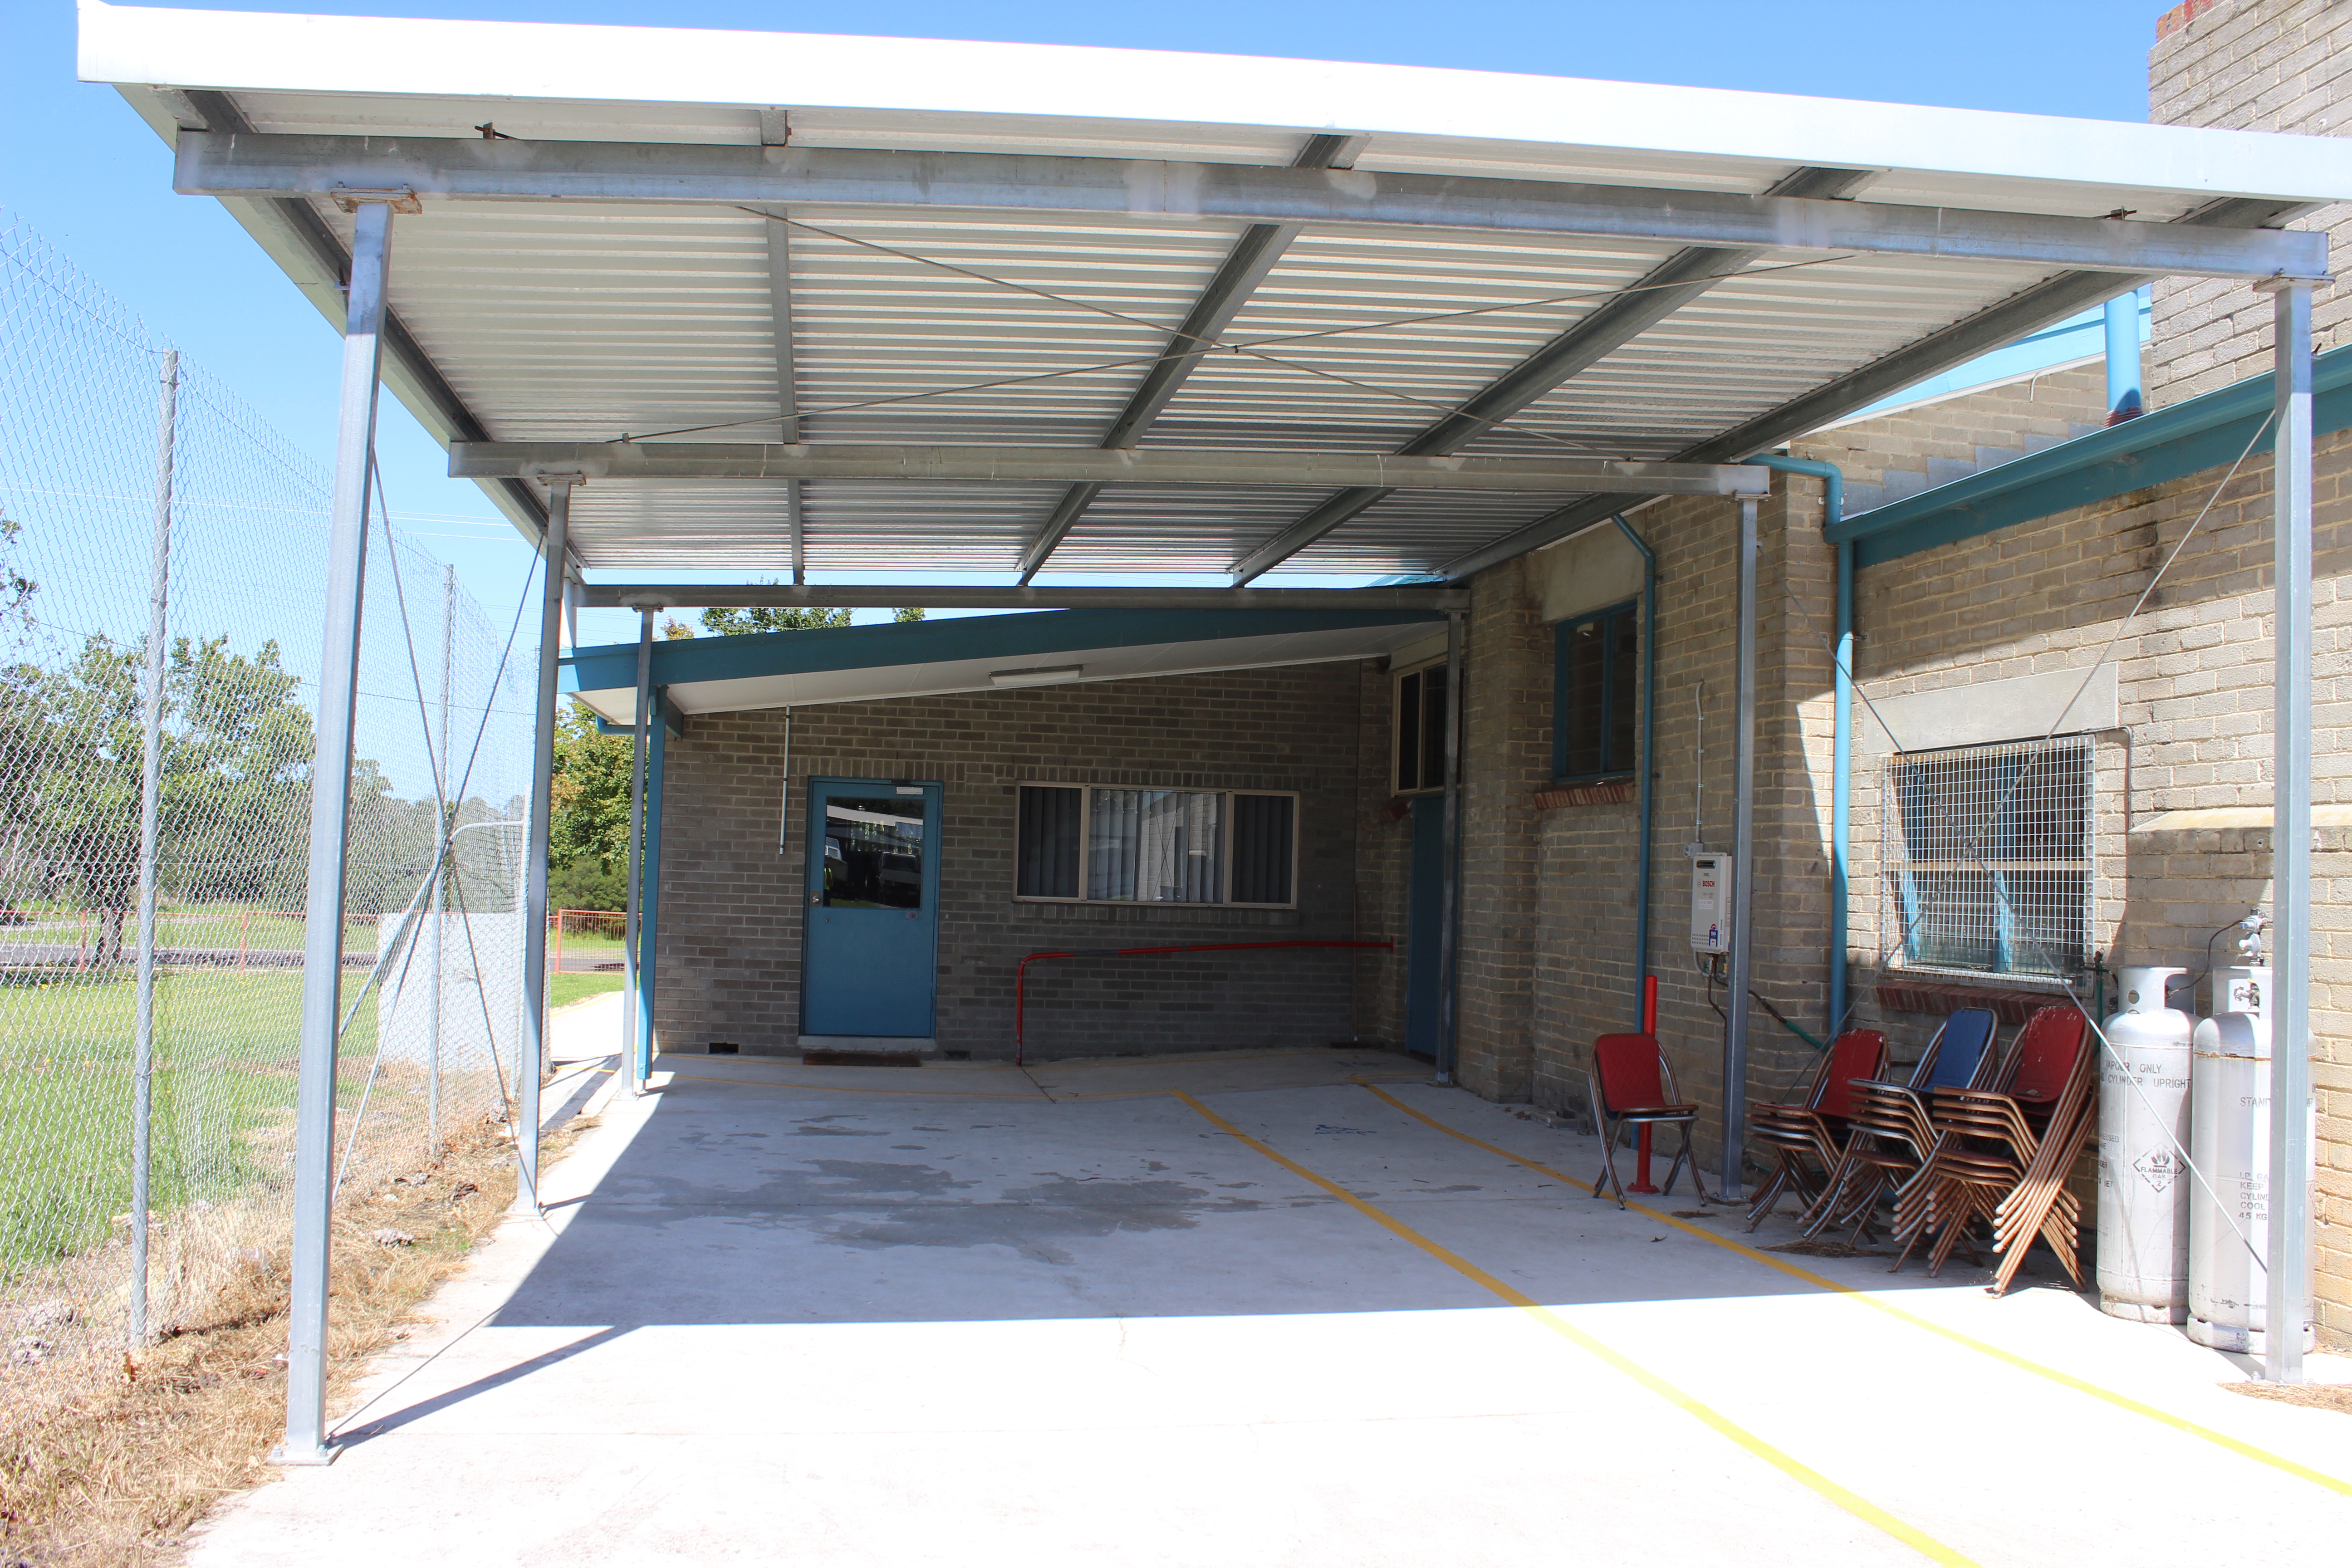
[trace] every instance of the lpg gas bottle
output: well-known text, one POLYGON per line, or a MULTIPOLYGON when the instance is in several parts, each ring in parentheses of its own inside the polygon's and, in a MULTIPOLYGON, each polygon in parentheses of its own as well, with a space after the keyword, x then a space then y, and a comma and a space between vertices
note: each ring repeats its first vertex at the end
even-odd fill
POLYGON ((2105 1022, 2106 1048, 2101 1053, 2097 1279, 2102 1310, 2132 1321, 2179 1325, 2187 1319, 2189 1305, 2189 1176, 2182 1155, 2189 1143, 2191 1020, 2167 1004, 2166 985, 2187 973, 2180 968, 2127 967, 2119 972, 2124 1009, 2105 1022))
MULTIPOLYGON (((2257 1355, 2265 1353, 2271 1037, 2266 1010, 2269 970, 2249 966, 2218 971, 2212 986, 2216 1004, 2241 1007, 2200 1020, 2193 1033, 2192 1154, 2211 1192, 2196 1184, 2190 1197, 2190 1308, 2185 1331, 2194 1342, 2218 1349, 2257 1355)), ((2304 1348, 2312 1349, 2316 1337, 2306 1323, 2304 1348)))

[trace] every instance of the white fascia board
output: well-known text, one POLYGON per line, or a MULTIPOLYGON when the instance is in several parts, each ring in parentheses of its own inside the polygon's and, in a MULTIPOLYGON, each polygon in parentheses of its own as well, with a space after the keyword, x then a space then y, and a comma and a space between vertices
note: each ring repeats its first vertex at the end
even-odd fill
POLYGON ((115 6, 80 0, 79 74, 84 80, 260 91, 856 109, 1065 117, 1396 134, 1865 169, 1896 170, 2303 201, 2352 200, 2352 141, 2340 138, 2171 126, 1509 73, 1118 48, 719 30, 311 16, 115 6))

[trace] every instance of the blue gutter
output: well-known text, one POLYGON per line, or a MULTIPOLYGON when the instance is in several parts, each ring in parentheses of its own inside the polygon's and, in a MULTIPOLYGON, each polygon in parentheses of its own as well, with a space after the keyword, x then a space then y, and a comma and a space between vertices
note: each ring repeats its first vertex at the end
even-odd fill
POLYGON ((1843 480, 1841 469, 1826 462, 1772 455, 1747 458, 1748 464, 1820 479, 1823 483, 1823 532, 1835 547, 1834 712, 1827 1037, 1835 1038, 1846 1016, 1853 688, 1853 612, 1856 547, 1840 536, 1843 526, 1843 480))
POLYGON ((1624 538, 1641 553, 1644 563, 1641 636, 1643 658, 1642 678, 1641 752, 1639 785, 1636 916, 1634 949, 1633 1031, 1643 1029, 1645 983, 1649 971, 1654 799, 1654 699, 1657 641, 1656 602, 1656 560, 1653 551, 1619 513, 1611 519, 1624 538))
POLYGON ((2109 424, 2138 417, 2144 413, 2143 388, 2143 363, 2137 290, 2107 301, 2104 315, 2106 394, 2109 424))
MULTIPOLYGON (((2273 433, 2265 427, 2274 404, 2273 376, 2267 373, 1844 520, 1824 531, 1832 543, 1853 545, 1856 568, 1871 566, 2226 465, 2250 451, 2257 455, 2270 451, 2273 433)), ((2321 435, 2352 426, 2352 343, 2315 356, 2313 430, 2321 435)))

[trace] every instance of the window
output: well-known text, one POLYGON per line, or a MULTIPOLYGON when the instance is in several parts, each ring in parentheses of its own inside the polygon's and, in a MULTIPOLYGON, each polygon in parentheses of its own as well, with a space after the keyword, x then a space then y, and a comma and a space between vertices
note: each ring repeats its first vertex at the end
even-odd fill
POLYGON ((1556 629, 1553 758, 1554 776, 1564 779, 1633 773, 1638 765, 1639 714, 1639 628, 1636 606, 1630 603, 1560 623, 1556 629))
POLYGON ((1019 899, 1066 901, 1288 907, 1294 903, 1297 795, 1290 793, 1027 784, 1018 788, 1015 896, 1019 899))
POLYGON ((1397 678, 1395 706, 1395 790, 1401 794, 1444 788, 1446 698, 1445 664, 1442 661, 1403 673, 1397 678))
POLYGON ((2095 754, 2090 736, 1895 755, 1885 773, 1885 922, 1886 958, 1894 967, 2058 978, 2080 973, 2089 949, 2095 877, 2092 813, 2095 754))

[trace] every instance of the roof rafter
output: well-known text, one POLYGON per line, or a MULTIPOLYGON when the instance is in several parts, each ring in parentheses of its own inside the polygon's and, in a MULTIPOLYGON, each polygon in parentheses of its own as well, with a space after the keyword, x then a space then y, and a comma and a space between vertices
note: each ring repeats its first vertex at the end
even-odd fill
MULTIPOLYGON (((1626 290, 1604 300, 1527 358, 1398 448, 1400 455, 1442 455, 1458 450, 1549 393, 1766 253, 1764 247, 1685 247, 1650 270, 1626 290)), ((1240 587, 1318 540, 1392 492, 1370 487, 1342 490, 1318 504, 1233 565, 1231 585, 1240 587)), ((1769 196, 1841 197, 1871 179, 1868 171, 1804 167, 1782 178, 1766 191, 1769 196)))
MULTIPOLYGON (((1258 224, 1245 229, 1205 286, 1101 441, 1104 450, 1133 447, 1201 362, 1197 350, 1209 347, 1241 310, 1301 230, 1298 225, 1258 224)), ((1100 492, 1100 485, 1082 483, 1070 486, 1021 557, 1018 582, 1029 584, 1100 492)), ((1292 163, 1297 168, 1348 168, 1368 138, 1362 135, 1318 134, 1309 138, 1292 163)))

